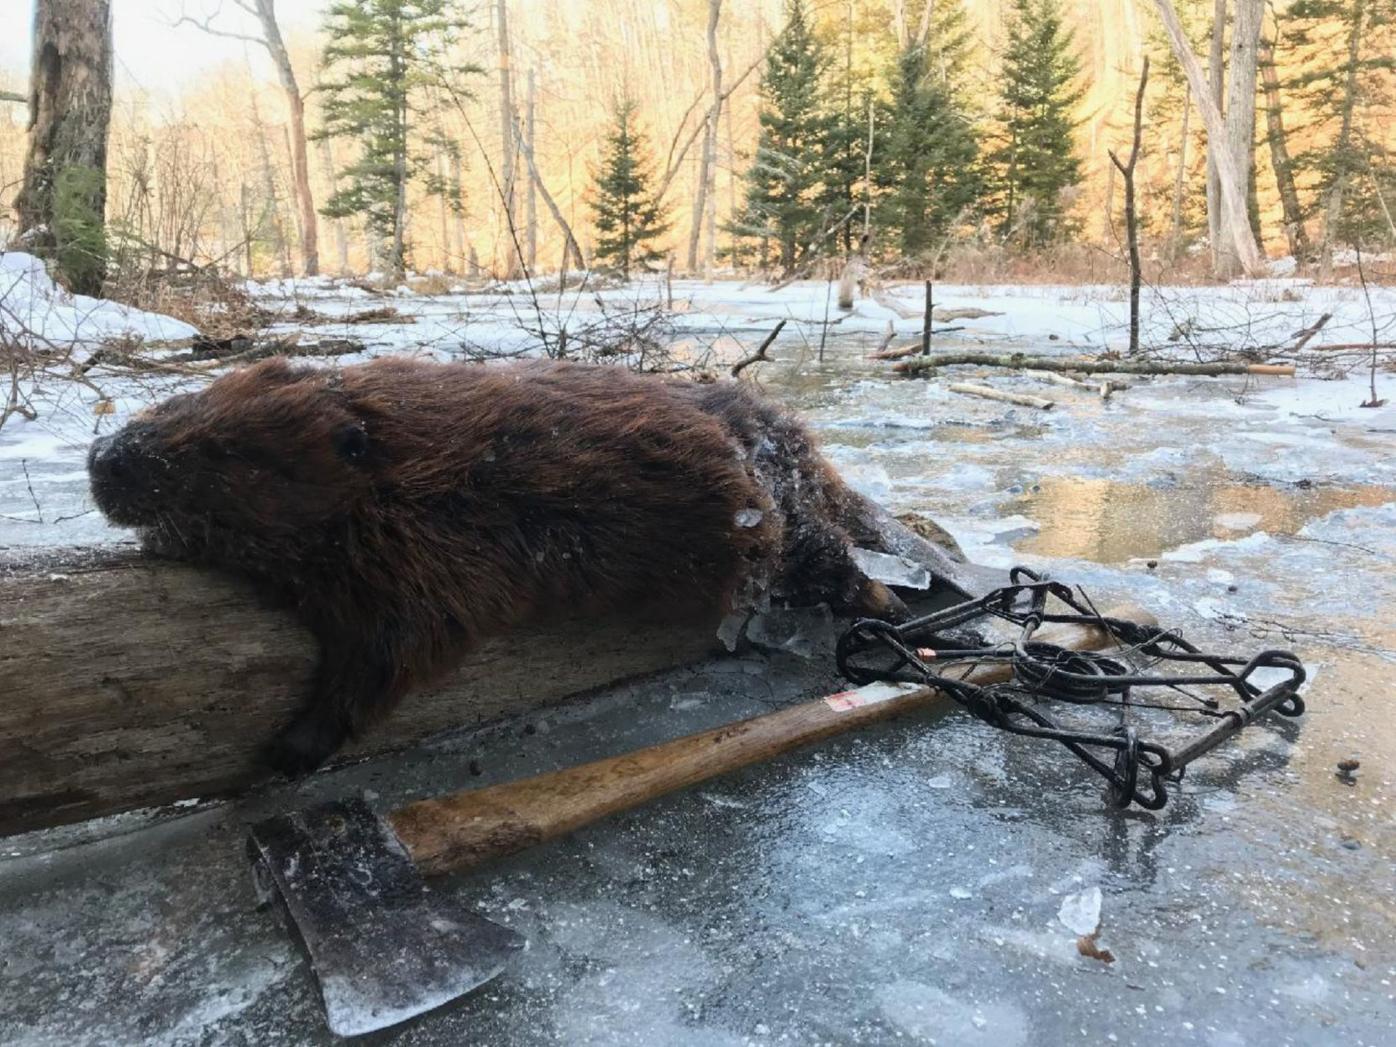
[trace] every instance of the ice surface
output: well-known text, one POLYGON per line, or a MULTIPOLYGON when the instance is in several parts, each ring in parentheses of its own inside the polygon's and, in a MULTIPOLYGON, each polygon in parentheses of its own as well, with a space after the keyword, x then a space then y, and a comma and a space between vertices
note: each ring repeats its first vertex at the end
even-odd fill
POLYGON ((747 638, 758 647, 795 654, 808 659, 830 652, 837 637, 833 614, 825 604, 812 608, 772 608, 768 611, 753 616, 747 627, 747 638))
MULTIPOLYGON (((1098 603, 1138 602, 1203 645, 1245 651, 1292 646, 1314 670, 1303 720, 1259 727, 1191 768, 1164 812, 1117 815, 1101 802, 1099 782, 1054 746, 1001 735, 961 712, 907 716, 664 799, 495 866, 443 881, 531 939, 517 967, 484 991, 398 1035, 394 1042, 433 1045, 828 1043, 1388 1043, 1396 949, 1388 908, 1394 784, 1381 759, 1396 746, 1392 717, 1380 715, 1396 653, 1396 463, 1391 454, 1393 409, 1363 410, 1364 380, 1142 379, 1107 403, 1068 391, 1051 420, 1010 418, 996 404, 951 401, 935 382, 893 380, 862 355, 878 343, 888 310, 862 300, 814 360, 826 284, 806 282, 784 288, 676 282, 691 330, 736 333, 723 350, 744 356, 780 316, 792 317, 760 380, 811 422, 832 459, 878 499, 945 524, 974 560, 1034 565, 1085 588, 1098 603), (1114 967, 1081 957, 1066 923, 1061 903, 1101 887, 1114 967), (1351 756, 1364 764, 1356 785, 1338 782, 1333 764, 1351 756)), ((277 923, 259 912, 240 857, 246 809, 209 809, 162 827, 122 818, 90 831, 6 840, 0 865, 0 1043, 326 1043, 310 976, 277 923)), ((753 624, 774 649, 642 681, 561 707, 546 734, 505 728, 443 740, 401 758, 370 761, 247 801, 266 810, 372 787, 385 808, 454 788, 492 784, 715 727, 839 689, 828 656, 790 657, 809 635, 776 615, 753 624)), ((158 395, 103 377, 119 414, 97 417, 83 396, 45 388, 40 420, 0 427, 0 545, 118 537, 93 515, 53 522, 88 508, 82 459, 88 440, 158 395)), ((1123 345, 1127 301, 1118 288, 942 286, 945 304, 995 308, 954 346, 1070 352, 1123 345)), ((1169 311, 1233 332, 1239 343, 1271 344, 1332 310, 1321 344, 1363 339, 1361 289, 1267 282, 1146 293, 1148 338, 1166 338, 1169 311)), ((370 328, 371 352, 410 351, 451 359, 464 340, 529 350, 520 293, 389 299, 419 323, 370 328)), ((362 308, 365 294, 323 281, 268 288, 268 305, 308 296, 325 312, 362 308)), ((587 302, 552 292, 542 304, 554 316, 587 302)), ((1396 313, 1396 290, 1372 288, 1378 313, 1396 313)), ((645 286, 600 292, 612 303, 654 294, 645 286)), ((1392 375, 1378 373, 1379 394, 1396 399, 1392 375)), ((890 289, 909 308, 919 290, 890 289)))

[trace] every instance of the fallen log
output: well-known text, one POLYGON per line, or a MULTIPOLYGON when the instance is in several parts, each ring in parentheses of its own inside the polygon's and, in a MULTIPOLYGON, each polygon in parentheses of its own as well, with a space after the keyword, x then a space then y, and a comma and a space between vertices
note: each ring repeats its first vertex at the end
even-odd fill
POLYGON ((1055 406, 1055 402, 1045 398, 995 389, 991 387, 969 383, 950 383, 947 389, 957 393, 1044 410, 1049 410, 1055 406))
POLYGON ((1213 376, 1248 374, 1258 375, 1295 376, 1295 367, 1291 364, 1262 364, 1239 362, 1196 363, 1161 361, 1111 360, 1033 356, 1017 354, 954 353, 908 359, 893 365, 893 372, 910 375, 946 366, 965 365, 1087 373, 1166 374, 1213 376))
MULTIPOLYGON (((867 358, 877 360, 896 360, 922 353, 924 344, 920 341, 901 346, 889 348, 888 344, 884 344, 877 350, 869 354, 867 358)), ((932 329, 930 335, 946 334, 965 330, 963 324, 932 329)))
MULTIPOLYGON (((0 804, 0 835, 190 798, 228 795, 265 777, 257 752, 291 717, 309 686, 317 653, 311 636, 289 613, 263 606, 246 583, 215 573, 116 548, 48 551, 33 559, 6 554, 0 561, 0 804)), ((344 754, 348 761, 406 745, 435 733, 530 711, 589 689, 696 660, 715 649, 716 623, 612 621, 567 622, 484 643, 443 685, 409 696, 397 711, 344 754)))
MULTIPOLYGON (((247 583, 223 574, 141 555, 131 545, 0 554, 0 836, 197 797, 231 796, 266 778, 256 755, 301 705, 312 678, 317 649, 309 633, 286 611, 266 606, 247 583)), ((484 642, 439 686, 409 695, 398 709, 337 758, 341 762, 405 747, 432 735, 520 715, 623 680, 698 661, 720 649, 714 620, 668 620, 651 615, 563 621, 484 642)), ((977 576, 957 552, 934 546, 870 505, 865 530, 888 551, 911 557, 966 584, 977 576)))

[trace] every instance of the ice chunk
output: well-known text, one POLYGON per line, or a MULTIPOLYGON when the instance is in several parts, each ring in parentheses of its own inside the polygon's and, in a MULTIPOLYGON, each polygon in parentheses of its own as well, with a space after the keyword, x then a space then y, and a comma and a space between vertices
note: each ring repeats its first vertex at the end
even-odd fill
POLYGON ((852 559, 868 578, 882 583, 909 589, 928 590, 932 584, 932 575, 928 568, 908 558, 856 547, 852 548, 852 559))
POLYGON ((744 508, 736 513, 734 517, 734 522, 738 528, 750 528, 755 527, 760 524, 764 516, 763 512, 759 510, 751 508, 744 508))
POLYGON ((748 626, 747 637, 755 645, 771 650, 784 651, 809 659, 832 648, 837 638, 837 632, 831 611, 827 606, 822 604, 817 607, 788 609, 774 608, 767 612, 753 616, 748 626))
POLYGON ((1103 898, 1099 887, 1092 887, 1084 891, 1067 895, 1063 900, 1059 909, 1058 918, 1060 922, 1078 936, 1092 936, 1099 930, 1103 898))
POLYGON ((748 617, 746 612, 728 614, 720 624, 716 635, 729 653, 735 651, 748 617))
POLYGON ((972 893, 969 889, 959 886, 950 888, 949 893, 951 897, 960 900, 968 899, 972 897, 972 893))

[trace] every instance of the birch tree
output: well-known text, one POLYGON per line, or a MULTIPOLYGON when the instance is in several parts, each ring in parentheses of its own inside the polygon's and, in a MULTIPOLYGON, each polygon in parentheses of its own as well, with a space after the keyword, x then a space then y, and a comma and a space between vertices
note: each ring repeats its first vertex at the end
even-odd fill
POLYGON ((1171 0, 1154 0, 1172 49, 1188 80, 1193 101, 1204 122, 1207 132, 1209 155, 1215 157, 1218 179, 1218 191, 1223 200, 1220 237, 1231 240, 1240 265, 1247 275, 1259 276, 1264 274, 1265 266, 1247 216, 1245 171, 1235 164, 1233 154, 1221 145, 1227 141, 1227 129, 1212 95, 1200 64, 1188 41, 1171 0))

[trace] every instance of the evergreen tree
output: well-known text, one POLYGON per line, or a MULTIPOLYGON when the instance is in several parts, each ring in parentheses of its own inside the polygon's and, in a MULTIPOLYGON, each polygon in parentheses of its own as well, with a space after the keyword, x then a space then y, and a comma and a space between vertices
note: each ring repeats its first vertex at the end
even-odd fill
POLYGON ((314 139, 349 137, 360 144, 359 157, 337 174, 341 185, 320 211, 325 217, 340 218, 362 215, 368 228, 382 242, 385 268, 399 278, 406 269, 407 194, 409 183, 430 174, 430 156, 421 151, 415 126, 422 109, 423 87, 440 84, 445 74, 444 54, 463 24, 454 0, 334 0, 327 9, 324 30, 330 42, 324 50, 323 126, 314 139))
POLYGON ((894 233, 903 255, 915 256, 926 252, 945 236, 954 221, 978 203, 984 191, 977 138, 968 108, 961 100, 960 84, 967 51, 968 32, 964 10, 959 4, 939 4, 927 44, 912 43, 898 57, 892 81, 893 94, 883 161, 878 167, 887 195, 880 209, 882 224, 894 233))
POLYGON ((783 271, 790 274, 811 250, 817 249, 823 224, 826 187, 823 178, 829 123, 821 101, 821 76, 826 64, 823 48, 813 32, 802 0, 788 0, 786 24, 770 48, 762 78, 758 144, 753 163, 746 176, 746 205, 731 225, 734 234, 761 240, 763 263, 769 246, 774 246, 778 263, 783 271))
POLYGON ((1022 238, 1029 246, 1055 241, 1065 232, 1066 221, 1062 192, 1080 181, 1081 171, 1072 136, 1076 125, 1072 112, 1082 93, 1076 83, 1081 67, 1073 49, 1073 32, 1064 28, 1058 0, 1015 0, 1003 62, 1001 107, 1002 141, 990 158, 996 174, 1002 231, 1022 238))
POLYGON ((1383 134, 1391 101, 1390 74, 1396 67, 1396 4, 1389 0, 1296 0, 1285 14, 1286 42, 1294 51, 1289 66, 1302 70, 1282 86, 1299 100, 1308 119, 1304 139, 1312 144, 1294 157, 1295 172, 1308 175, 1314 190, 1305 211, 1318 219, 1322 246, 1329 253, 1335 244, 1392 241, 1390 212, 1396 209, 1396 166, 1383 134))
POLYGON ((652 164, 644 136, 634 125, 635 104, 626 98, 615 106, 612 129, 607 137, 606 151, 591 205, 598 236, 594 253, 597 258, 619 269, 628 281, 632 264, 659 256, 651 242, 665 233, 669 227, 650 188, 653 175, 652 164))

